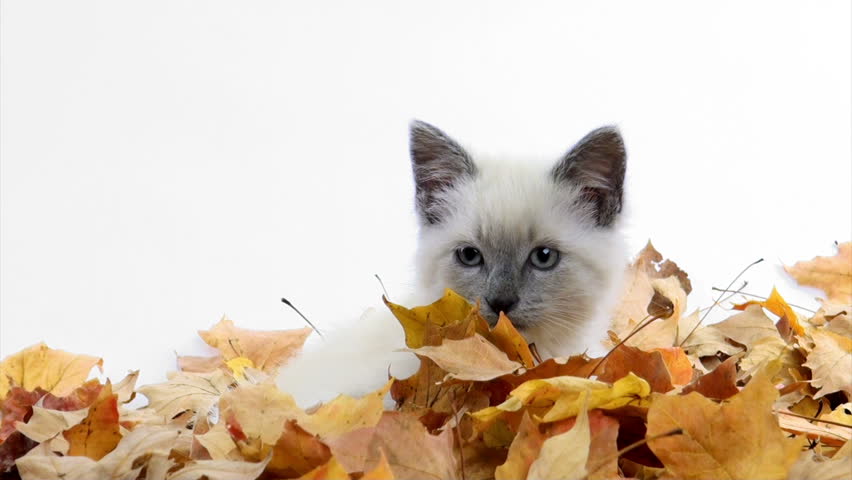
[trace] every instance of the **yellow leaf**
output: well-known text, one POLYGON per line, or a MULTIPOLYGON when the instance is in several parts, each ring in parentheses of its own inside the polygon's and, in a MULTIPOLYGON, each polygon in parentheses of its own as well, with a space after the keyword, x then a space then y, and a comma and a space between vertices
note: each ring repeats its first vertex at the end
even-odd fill
POLYGON ((381 418, 384 398, 390 389, 394 380, 390 380, 381 388, 376 391, 359 398, 351 397, 347 395, 340 395, 330 402, 322 405, 316 412, 302 419, 300 423, 306 430, 323 438, 340 435, 356 429, 375 426, 381 418))
POLYGON ((594 380, 584 378, 567 376, 532 380, 525 382, 513 390, 507 400, 494 407, 488 407, 472 414, 480 423, 489 424, 505 412, 517 411, 527 407, 543 409, 542 421, 551 422, 576 416, 582 406, 581 394, 588 391, 588 408, 613 409, 627 405, 648 406, 647 398, 650 394, 650 386, 646 381, 631 373, 611 385, 594 380))
POLYGON ((406 345, 410 348, 419 348, 423 346, 427 323, 439 326, 444 326, 464 320, 473 307, 468 301, 448 288, 442 298, 427 306, 417 307, 410 309, 394 304, 385 299, 385 303, 403 327, 405 333, 406 345))
POLYGON ((684 396, 655 395, 648 412, 647 436, 650 437, 681 429, 683 433, 654 440, 648 444, 674 477, 685 479, 737 479, 744 478, 783 479, 798 456, 800 446, 797 440, 787 438, 771 409, 778 395, 770 379, 779 367, 777 362, 755 375, 743 390, 721 405, 694 392, 684 396))
POLYGON ((16 385, 28 391, 33 391, 37 388, 41 388, 57 396, 66 396, 86 381, 92 368, 96 366, 102 370, 102 359, 93 356, 72 354, 64 351, 51 349, 44 343, 40 343, 8 357, 0 363, 0 400, 4 399, 11 386, 16 385))
POLYGON ((233 373, 235 378, 239 380, 245 380, 245 369, 248 368, 255 368, 255 367, 251 359, 242 356, 227 360, 226 365, 233 373))
POLYGON ((823 290, 827 295, 827 299, 835 303, 848 304, 852 303, 852 241, 838 245, 838 253, 832 257, 823 257, 819 256, 809 261, 801 261, 790 267, 784 268, 800 285, 811 286, 823 290))

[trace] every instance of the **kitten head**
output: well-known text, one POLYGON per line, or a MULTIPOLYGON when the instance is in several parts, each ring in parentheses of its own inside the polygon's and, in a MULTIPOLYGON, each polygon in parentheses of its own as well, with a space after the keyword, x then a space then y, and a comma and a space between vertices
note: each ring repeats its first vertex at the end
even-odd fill
POLYGON ((417 264, 421 290, 438 297, 444 288, 451 288, 472 301, 481 300, 482 314, 493 324, 501 310, 546 355, 562 355, 589 345, 588 335, 596 330, 599 338, 604 331, 606 318, 623 271, 625 256, 623 243, 617 231, 622 204, 626 157, 622 139, 616 127, 602 127, 588 134, 554 164, 541 167, 530 162, 508 163, 472 157, 464 148, 440 130, 424 122, 413 121, 410 132, 411 156, 416 188, 416 206, 420 225, 417 264))

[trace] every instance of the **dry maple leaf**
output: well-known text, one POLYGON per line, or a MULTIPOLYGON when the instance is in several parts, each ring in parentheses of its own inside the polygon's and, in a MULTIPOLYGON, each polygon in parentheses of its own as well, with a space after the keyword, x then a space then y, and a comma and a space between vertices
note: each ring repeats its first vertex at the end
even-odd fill
POLYGON ((147 397, 150 403, 146 406, 165 419, 170 419, 185 411, 198 412, 205 412, 218 401, 219 397, 228 390, 234 380, 221 370, 208 374, 176 372, 170 372, 167 382, 159 384, 141 386, 136 390, 147 397))
POLYGON ((770 380, 774 372, 769 371, 777 365, 758 372, 741 392, 720 405, 694 392, 684 396, 655 395, 649 408, 647 434, 649 438, 679 429, 682 434, 652 440, 648 444, 670 473, 679 479, 731 479, 746 478, 779 479, 786 478, 788 470, 798 456, 800 446, 798 441, 786 438, 771 410, 778 394, 770 380))
POLYGON ((175 427, 155 426, 143 426, 135 429, 123 438, 112 452, 97 461, 81 456, 58 456, 45 448, 36 448, 17 460, 16 465, 23 480, 42 480, 51 479, 76 480, 90 480, 96 478, 100 480, 115 480, 131 478, 135 479, 143 467, 146 460, 155 452, 163 452, 167 455, 179 442, 179 438, 188 436, 184 430, 175 427))
POLYGON ((304 417, 299 421, 305 429, 323 438, 338 436, 359 428, 375 426, 380 420, 384 407, 384 399, 391 387, 394 380, 390 380, 381 388, 371 393, 357 398, 346 395, 341 395, 321 406, 309 416, 304 417))
POLYGON ((253 367, 267 373, 275 373, 281 365, 297 354, 312 331, 310 328, 287 330, 259 331, 240 328, 235 326, 232 321, 224 317, 210 330, 197 332, 208 345, 219 350, 225 362, 236 358, 243 357, 249 360, 253 367))
POLYGON ((813 374, 812 384, 820 389, 814 396, 818 398, 835 391, 843 391, 848 399, 852 399, 852 338, 842 336, 830 331, 817 330, 810 333, 816 347, 809 353, 804 366, 810 368, 813 374))
POLYGON ((431 435, 415 416, 399 412, 385 412, 376 426, 359 429, 329 440, 329 445, 334 456, 349 472, 370 470, 379 464, 383 453, 386 458, 395 478, 442 479, 458 478, 458 467, 453 451, 453 433, 448 429, 437 435, 431 435))
POLYGON ((785 270, 796 279, 799 284, 814 287, 822 290, 826 293, 828 300, 836 303, 847 304, 852 303, 852 242, 845 242, 837 246, 837 254, 832 257, 824 257, 818 256, 809 261, 800 261, 791 267, 785 266, 785 270))
POLYGON ((87 380, 91 370, 96 366, 102 370, 102 359, 86 355, 78 355, 59 350, 52 349, 42 342, 5 358, 0 364, 0 400, 4 399, 11 387, 17 385, 28 391, 33 391, 37 388, 41 388, 57 396, 66 396, 87 380))
POLYGON ((425 346, 415 349, 407 349, 407 351, 430 358, 453 378, 464 380, 486 381, 515 372, 522 366, 520 363, 510 360, 505 353, 486 340, 479 333, 473 336, 459 340, 445 340, 440 346, 425 346))

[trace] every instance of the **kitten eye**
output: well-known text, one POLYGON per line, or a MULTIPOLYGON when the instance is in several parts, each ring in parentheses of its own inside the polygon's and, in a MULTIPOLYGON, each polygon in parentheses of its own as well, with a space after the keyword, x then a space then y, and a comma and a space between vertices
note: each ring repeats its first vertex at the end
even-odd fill
POLYGON ((475 266, 479 265, 483 263, 483 259, 480 251, 474 247, 469 246, 457 249, 456 251, 456 255, 459 262, 466 266, 475 266))
POLYGON ((536 247, 531 253, 529 259, 533 267, 542 270, 548 270, 554 267, 557 263, 559 259, 558 251, 547 247, 536 247))

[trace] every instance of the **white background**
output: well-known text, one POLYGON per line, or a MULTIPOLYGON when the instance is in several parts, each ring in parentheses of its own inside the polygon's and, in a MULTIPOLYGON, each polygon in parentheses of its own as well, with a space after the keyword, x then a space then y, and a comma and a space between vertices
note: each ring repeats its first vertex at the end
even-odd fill
POLYGON ((609 122, 621 125, 629 151, 630 242, 636 251, 649 239, 690 273, 695 285, 692 307, 709 305, 713 286, 724 286, 743 267, 760 256, 768 260, 748 273, 748 291, 766 295, 774 283, 790 301, 811 305, 815 291, 798 290, 781 274, 779 265, 833 252, 832 242, 852 238, 850 123, 850 3, 846 0, 811 2, 374 2, 62 1, 4 0, 2 4, 2 113, 0 117, 0 356, 42 340, 56 348, 104 356, 107 374, 115 378, 131 368, 142 368, 142 382, 159 381, 174 364, 174 353, 205 353, 195 334, 226 314, 245 327, 266 329, 300 327, 303 323, 278 300, 286 295, 321 327, 352 318, 379 299, 378 272, 393 295, 409 282, 415 230, 407 149, 407 121, 415 116, 435 124, 482 152, 557 156, 590 129, 609 122))

